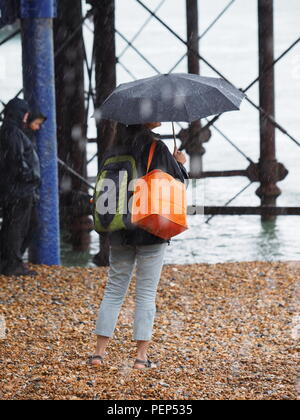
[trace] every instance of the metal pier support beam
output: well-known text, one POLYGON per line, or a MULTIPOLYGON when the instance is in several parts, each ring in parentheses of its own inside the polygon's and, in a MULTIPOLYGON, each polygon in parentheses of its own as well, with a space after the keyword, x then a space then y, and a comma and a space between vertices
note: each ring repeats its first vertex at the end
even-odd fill
MULTIPOLYGON (((260 107, 269 115, 275 117, 275 85, 274 68, 273 64, 274 60, 274 29, 273 0, 258 0, 259 38, 259 65, 260 85, 259 89, 260 97, 260 107)), ((260 115, 260 160, 258 166, 259 180, 261 184, 256 193, 261 199, 261 206, 266 207, 271 207, 276 206, 276 202, 282 191, 277 187, 277 182, 286 176, 287 172, 283 166, 279 164, 276 158, 275 127, 267 117, 261 112, 260 115)), ((271 220, 276 217, 275 216, 262 216, 262 220, 271 220)))
MULTIPOLYGON (((200 132, 202 126, 200 121, 192 123, 186 133, 184 129, 180 136, 184 144, 185 149, 190 156, 190 160, 191 176, 196 178, 200 177, 203 170, 203 155, 205 154, 205 150, 203 146, 203 141, 208 141, 210 137, 210 134, 204 132, 204 137, 201 139, 198 133, 200 132)), ((199 45, 199 28, 198 5, 198 0, 186 0, 187 29, 188 51, 188 72, 192 74, 200 74, 199 45)))
POLYGON ((53 19, 56 13, 55 0, 21 0, 21 27, 22 33, 23 67, 24 94, 32 109, 37 109, 47 116, 47 120, 43 128, 37 135, 37 144, 41 165, 42 186, 40 192, 40 200, 38 208, 39 216, 39 225, 37 229, 37 237, 31 251, 31 261, 37 264, 54 265, 60 265, 60 241, 59 218, 58 177, 55 102, 54 69, 53 26, 53 19))
MULTIPOLYGON (((116 86, 116 56, 115 33, 115 0, 88 0, 94 8, 95 42, 96 85, 96 108, 99 108, 105 100, 112 92, 116 86)), ((107 121, 98 121, 97 128, 98 158, 98 166, 99 166, 104 152, 113 139, 114 130, 111 122, 107 121)), ((100 236, 100 253, 95 257, 94 262, 99 266, 109 266, 109 243, 107 233, 100 236)))
MULTIPOLYGON (((85 179, 87 178, 87 128, 85 118, 84 73, 84 46, 82 24, 82 0, 63 0, 58 3, 57 18, 54 23, 54 37, 55 59, 57 120, 58 152, 60 158, 85 179), (61 52, 61 46, 69 39, 71 40, 61 52)), ((77 252, 84 252, 88 250, 90 245, 90 236, 89 232, 92 228, 92 220, 86 216, 74 216, 74 212, 79 215, 81 211, 81 204, 77 199, 78 192, 84 192, 88 194, 89 190, 87 186, 68 172, 61 166, 59 173, 60 177, 60 209, 61 227, 67 230, 69 241, 73 246, 73 250, 77 252)))
POLYGON ((234 207, 226 206, 228 207, 207 206, 203 207, 199 206, 188 206, 188 215, 211 215, 216 216, 220 215, 225 216, 239 216, 244 215, 251 216, 249 215, 257 216, 261 215, 278 216, 300 216, 300 207, 234 207))

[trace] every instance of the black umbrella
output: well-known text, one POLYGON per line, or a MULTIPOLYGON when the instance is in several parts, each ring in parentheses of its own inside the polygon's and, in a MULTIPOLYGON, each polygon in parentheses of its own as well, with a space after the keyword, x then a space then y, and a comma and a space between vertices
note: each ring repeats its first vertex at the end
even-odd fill
POLYGON ((140 124, 154 122, 192 122, 210 116, 223 113, 228 111, 239 110, 242 101, 245 96, 241 91, 223 79, 206 77, 190 74, 169 74, 167 75, 161 75, 120 85, 106 100, 98 111, 97 116, 102 119, 108 119, 120 122, 127 125, 140 124))

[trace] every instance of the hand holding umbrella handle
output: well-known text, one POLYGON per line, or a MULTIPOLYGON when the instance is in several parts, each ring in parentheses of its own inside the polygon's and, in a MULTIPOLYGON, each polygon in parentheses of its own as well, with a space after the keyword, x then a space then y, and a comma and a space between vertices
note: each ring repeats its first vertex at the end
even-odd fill
POLYGON ((173 155, 177 162, 183 164, 183 165, 187 162, 186 155, 182 152, 177 149, 177 147, 175 147, 174 153, 173 155))

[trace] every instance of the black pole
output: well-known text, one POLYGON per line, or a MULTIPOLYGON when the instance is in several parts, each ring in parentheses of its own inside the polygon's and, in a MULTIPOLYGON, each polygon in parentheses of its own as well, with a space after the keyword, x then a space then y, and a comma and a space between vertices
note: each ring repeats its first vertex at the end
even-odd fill
POLYGON ((53 23, 56 1, 48 0, 41 2, 37 0, 23 1, 20 13, 21 21, 22 43, 24 97, 29 103, 32 109, 37 109, 48 117, 42 129, 37 134, 37 147, 40 160, 42 184, 40 190, 40 198, 38 206, 39 223, 36 238, 31 248, 30 255, 31 262, 36 264, 55 265, 60 265, 60 237, 59 214, 58 179, 56 129, 55 101, 54 68, 53 23))
MULTIPOLYGON (((94 8, 95 42, 96 87, 96 101, 95 105, 98 109, 105 100, 112 92, 116 86, 116 57, 115 34, 115 0, 89 0, 94 8)), ((104 152, 113 139, 114 129, 112 122, 102 120, 98 122, 97 127, 98 162, 99 167, 104 152)), ((109 266, 109 243, 107 233, 100 236, 100 252, 95 257, 94 262, 99 266, 109 266)))
MULTIPOLYGON (((260 102, 260 106, 268 115, 275 116, 275 79, 273 61, 274 63, 274 28, 273 5, 273 0, 258 0, 259 39, 259 72, 260 82, 259 86, 260 102)), ((260 187, 256 192, 261 200, 261 206, 272 207, 276 206, 276 202, 281 193, 281 191, 276 184, 277 180, 278 163, 276 159, 275 127, 262 111, 260 113, 260 154, 259 169, 260 187)), ((274 216, 262 216, 262 220, 267 220, 274 219, 274 216)))
MULTIPOLYGON (((58 17, 55 22, 54 28, 56 81, 56 90, 58 149, 59 158, 84 178, 87 179, 87 130, 85 124, 84 68, 83 34, 81 25, 82 19, 82 9, 81 0, 59 0, 58 5, 58 17), (71 39, 62 51, 61 47, 67 39, 71 39)), ((89 250, 90 240, 90 231, 92 227, 92 220, 86 216, 73 216, 80 215, 80 204, 77 199, 78 191, 88 193, 88 187, 78 178, 73 177, 61 164, 60 169, 61 213, 61 221, 62 225, 68 233, 67 239, 71 242, 75 251, 82 252, 89 250)))
MULTIPOLYGON (((186 0, 187 29, 188 51, 188 72, 192 74, 200 74, 199 45, 199 29, 198 6, 198 0, 186 0)), ((199 133, 201 132, 201 121, 193 122, 186 133, 182 132, 180 136, 183 141, 183 145, 190 157, 191 176, 196 178, 200 177, 203 170, 203 156, 205 152, 199 133)), ((206 137, 206 142, 210 136, 206 137)))

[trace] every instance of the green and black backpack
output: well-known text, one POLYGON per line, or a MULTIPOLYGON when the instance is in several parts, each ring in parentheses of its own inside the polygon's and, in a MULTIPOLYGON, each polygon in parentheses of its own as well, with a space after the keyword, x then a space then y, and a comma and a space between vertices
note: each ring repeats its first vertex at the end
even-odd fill
POLYGON ((138 172, 136 159, 131 150, 123 148, 112 149, 103 157, 95 188, 93 203, 93 213, 95 229, 98 233, 108 232, 112 232, 125 229, 132 229, 135 227, 131 222, 131 213, 128 208, 128 204, 133 194, 132 181, 138 178, 138 172))

